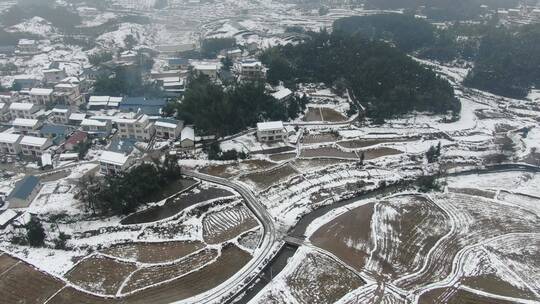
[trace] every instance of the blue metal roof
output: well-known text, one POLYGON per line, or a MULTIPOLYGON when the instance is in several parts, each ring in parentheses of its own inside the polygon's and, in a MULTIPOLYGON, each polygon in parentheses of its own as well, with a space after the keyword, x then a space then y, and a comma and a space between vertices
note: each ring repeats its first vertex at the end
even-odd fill
POLYGON ((189 64, 189 60, 185 58, 172 58, 168 60, 169 65, 185 65, 189 64))
POLYGON ((60 125, 46 124, 40 130, 40 134, 45 135, 49 135, 53 134, 58 136, 59 135, 67 135, 71 130, 71 128, 67 126, 60 125))
POLYGON ((113 152, 129 154, 134 150, 135 146, 136 140, 132 139, 120 139, 116 138, 112 140, 108 150, 113 152))
POLYGON ((168 103, 165 99, 157 98, 133 97, 128 97, 121 102, 119 106, 120 111, 127 112, 136 112, 140 109, 142 113, 153 116, 160 114, 160 110, 168 103))
POLYGON ((35 188, 39 185, 39 180, 36 176, 30 175, 31 176, 27 176, 20 181, 16 183, 16 187, 15 188, 11 193, 9 197, 12 198, 27 199, 35 188))

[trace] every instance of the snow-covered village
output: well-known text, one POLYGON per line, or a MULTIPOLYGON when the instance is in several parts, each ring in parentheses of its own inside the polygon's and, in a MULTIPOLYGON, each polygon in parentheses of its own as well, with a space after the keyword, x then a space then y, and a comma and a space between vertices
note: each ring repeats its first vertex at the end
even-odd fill
POLYGON ((392 304, 421 303, 481 304, 540 303, 540 2, 533 0, 0 0, 0 304, 138 303, 317 304, 388 303, 392 304))

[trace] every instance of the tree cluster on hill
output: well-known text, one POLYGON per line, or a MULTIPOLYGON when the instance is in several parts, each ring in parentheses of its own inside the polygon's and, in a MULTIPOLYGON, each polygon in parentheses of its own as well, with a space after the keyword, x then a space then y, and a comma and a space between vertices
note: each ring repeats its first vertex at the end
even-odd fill
POLYGON ((91 64, 94 66, 97 66, 101 64, 112 60, 113 58, 113 56, 111 52, 103 51, 102 52, 96 53, 88 56, 89 62, 91 64))
POLYGON ((286 107, 265 92, 265 87, 263 83, 240 83, 225 88, 212 82, 203 75, 190 81, 181 103, 173 103, 172 106, 180 119, 196 125, 198 129, 206 133, 221 136, 233 134, 253 126, 258 122, 266 120, 284 120, 286 116, 286 107))
POLYGON ((466 85, 500 95, 515 98, 521 98, 525 97, 531 87, 540 87, 540 36, 540 24, 533 24, 514 29, 510 29, 501 27, 497 28, 493 28, 482 38, 478 54, 475 61, 475 66, 464 82, 466 85))
POLYGON ((86 203, 89 209, 101 214, 127 214, 132 212, 142 205, 157 200, 162 199, 159 194, 167 185, 181 179, 181 169, 178 163, 177 157, 171 155, 167 155, 163 162, 156 161, 153 163, 144 163, 130 170, 126 173, 106 177, 104 181, 98 181, 95 177, 91 176, 84 177, 79 181, 77 198, 86 203))
POLYGON ((390 41, 403 51, 408 52, 416 50, 434 43, 435 39, 435 27, 425 20, 416 18, 412 15, 400 14, 394 14, 382 14, 367 16, 357 16, 342 18, 335 21, 333 25, 334 30, 341 31, 350 34, 359 34, 369 39, 373 39, 390 41))
POLYGON ((134 66, 120 66, 114 69, 114 75, 111 77, 99 77, 94 84, 94 93, 97 95, 120 96, 135 96, 158 97, 164 96, 162 90, 156 85, 152 83, 148 83, 143 80, 142 71, 142 67, 134 66))
POLYGON ((310 33, 311 40, 295 46, 288 45, 269 49, 261 56, 261 60, 269 67, 268 78, 269 82, 285 81, 313 83, 322 81, 333 88, 338 80, 344 83, 359 101, 367 106, 367 115, 378 120, 414 111, 424 111, 436 113, 457 112, 460 108, 460 102, 455 98, 453 89, 447 81, 439 77, 432 71, 424 67, 410 58, 400 50, 380 41, 374 41, 366 39, 358 35, 352 35, 335 30, 332 34, 323 31, 319 33, 310 33))
POLYGON ((66 7, 53 5, 47 1, 30 1, 29 3, 23 2, 25 3, 20 3, 9 8, 0 15, 0 22, 6 27, 14 25, 36 16, 43 18, 59 29, 65 31, 69 30, 81 24, 81 18, 77 12, 69 9, 66 7))
POLYGON ((425 14, 429 19, 439 21, 446 21, 469 20, 477 18, 482 12, 481 7, 484 4, 493 9, 498 8, 510 8, 518 6, 520 0, 367 0, 366 5, 368 8, 387 9, 405 9, 414 12, 423 9, 419 12, 425 14))
POLYGON ((201 55, 205 58, 214 58, 218 55, 220 51, 234 47, 236 44, 236 40, 233 38, 210 38, 202 41, 201 47, 201 55))
POLYGON ((209 160, 217 160, 226 161, 231 160, 246 159, 248 158, 248 154, 243 151, 238 152, 238 151, 234 149, 225 151, 222 151, 219 142, 213 142, 208 148, 206 152, 207 152, 209 160))

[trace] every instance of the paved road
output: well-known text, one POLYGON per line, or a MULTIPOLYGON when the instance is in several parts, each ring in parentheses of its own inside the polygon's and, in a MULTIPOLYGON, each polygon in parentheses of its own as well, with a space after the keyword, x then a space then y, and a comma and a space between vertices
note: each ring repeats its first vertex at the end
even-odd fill
POLYGON ((270 215, 265 208, 248 188, 240 184, 224 179, 192 171, 184 170, 183 173, 187 176, 218 184, 229 187, 237 191, 244 199, 247 205, 260 221, 264 230, 263 236, 254 255, 254 257, 243 269, 228 280, 215 288, 195 297, 177 302, 180 303, 215 303, 222 302, 223 296, 231 296, 237 289, 240 285, 245 283, 248 279, 259 272, 267 262, 271 260, 273 255, 272 247, 277 240, 275 227, 270 215))

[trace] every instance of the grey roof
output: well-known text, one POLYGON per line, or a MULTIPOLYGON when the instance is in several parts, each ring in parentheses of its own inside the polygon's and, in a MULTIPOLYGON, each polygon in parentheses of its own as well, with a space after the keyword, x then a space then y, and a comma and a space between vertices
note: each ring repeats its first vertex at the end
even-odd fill
POLYGON ((39 180, 36 176, 30 175, 31 176, 27 176, 20 181, 16 183, 15 189, 10 193, 9 198, 12 198, 27 199, 35 188, 39 185, 39 180))

